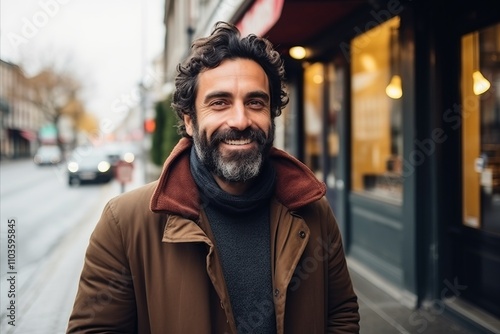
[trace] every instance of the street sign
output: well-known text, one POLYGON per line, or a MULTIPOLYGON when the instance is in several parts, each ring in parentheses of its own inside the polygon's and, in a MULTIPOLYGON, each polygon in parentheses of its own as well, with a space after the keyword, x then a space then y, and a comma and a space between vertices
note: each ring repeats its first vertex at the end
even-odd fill
POLYGON ((132 181, 133 167, 132 163, 127 162, 122 160, 121 160, 117 162, 117 163, 115 171, 115 176, 118 181, 122 184, 128 183, 132 181))

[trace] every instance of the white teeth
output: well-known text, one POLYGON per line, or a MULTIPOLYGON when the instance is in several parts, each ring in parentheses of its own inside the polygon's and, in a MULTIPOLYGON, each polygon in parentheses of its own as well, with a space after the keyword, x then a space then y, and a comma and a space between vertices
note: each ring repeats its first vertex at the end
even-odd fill
POLYGON ((239 140, 225 140, 224 142, 229 145, 243 145, 251 143, 251 139, 241 139, 239 140))

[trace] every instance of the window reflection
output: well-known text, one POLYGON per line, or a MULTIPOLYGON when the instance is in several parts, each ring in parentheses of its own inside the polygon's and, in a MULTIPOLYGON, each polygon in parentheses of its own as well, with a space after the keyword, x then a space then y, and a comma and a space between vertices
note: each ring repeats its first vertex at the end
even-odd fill
POLYGON ((329 188, 337 187, 339 189, 343 189, 343 181, 339 177, 339 164, 340 142, 340 121, 343 99, 344 89, 343 91, 344 75, 342 68, 335 67, 333 63, 327 64, 328 88, 328 95, 327 141, 326 145, 327 145, 328 158, 327 163, 328 172, 325 181, 329 188))
POLYGON ((399 46, 397 33, 399 28, 399 17, 396 17, 356 37, 351 43, 352 61, 352 82, 351 87, 352 95, 352 190, 358 192, 369 193, 380 198, 396 199, 399 203, 402 198, 402 144, 401 94, 388 94, 399 88, 390 85, 399 85, 400 89, 402 84, 393 78, 400 77, 399 68, 399 46))

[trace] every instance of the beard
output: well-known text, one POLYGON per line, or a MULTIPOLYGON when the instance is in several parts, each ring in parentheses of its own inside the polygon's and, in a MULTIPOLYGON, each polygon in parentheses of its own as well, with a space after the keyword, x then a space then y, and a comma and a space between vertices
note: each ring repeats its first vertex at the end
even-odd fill
POLYGON ((230 182, 244 182, 256 178, 260 172, 274 140, 274 123, 273 121, 267 136, 264 131, 258 129, 248 128, 242 131, 230 129, 226 130, 219 130, 213 133, 210 141, 207 137, 206 131, 199 132, 198 124, 194 123, 193 130, 193 139, 195 150, 199 160, 209 171, 225 181, 230 182), (225 141, 232 140, 240 140, 242 139, 250 139, 257 144, 257 149, 251 149, 233 150, 223 153, 220 148, 220 144, 225 141))

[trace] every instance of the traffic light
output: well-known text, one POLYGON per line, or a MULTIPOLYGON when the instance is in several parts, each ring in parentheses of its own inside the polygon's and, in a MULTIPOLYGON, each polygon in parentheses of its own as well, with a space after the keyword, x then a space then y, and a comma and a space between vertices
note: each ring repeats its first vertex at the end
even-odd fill
POLYGON ((156 125, 155 119, 148 119, 144 121, 144 129, 146 133, 153 133, 155 131, 156 125))

